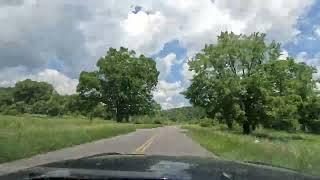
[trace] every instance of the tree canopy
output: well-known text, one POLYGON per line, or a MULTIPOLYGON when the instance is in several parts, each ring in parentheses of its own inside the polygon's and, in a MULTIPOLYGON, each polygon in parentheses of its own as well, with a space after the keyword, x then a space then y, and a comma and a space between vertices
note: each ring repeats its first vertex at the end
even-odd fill
POLYGON ((99 103, 103 103, 107 110, 111 112, 117 121, 128 120, 129 116, 149 113, 153 110, 155 103, 153 99, 152 92, 157 84, 159 72, 157 70, 155 61, 142 55, 136 56, 135 52, 121 47, 119 50, 110 48, 105 56, 100 58, 97 63, 98 70, 94 72, 81 72, 79 83, 77 90, 82 98, 86 100, 89 104, 99 103))
POLYGON ((229 128, 232 128, 234 121, 240 123, 243 127, 243 133, 248 134, 260 124, 274 128, 283 129, 296 129, 298 122, 303 123, 299 110, 303 107, 303 103, 307 102, 309 98, 316 97, 315 86, 315 82, 312 78, 315 69, 303 63, 297 63, 291 57, 284 60, 279 60, 280 52, 280 44, 273 41, 269 44, 265 42, 265 34, 258 33, 254 33, 250 35, 237 35, 231 32, 222 32, 218 39, 217 44, 212 45, 208 45, 189 62, 190 70, 195 72, 189 88, 184 93, 186 97, 194 105, 203 107, 210 118, 222 118, 229 128))
POLYGON ((21 101, 25 102, 27 104, 32 104, 39 100, 43 100, 45 101, 49 99, 54 92, 55 91, 52 85, 44 82, 40 82, 29 80, 31 79, 27 79, 23 81, 21 81, 16 83, 14 90, 13 95, 14 100, 18 102, 21 101))

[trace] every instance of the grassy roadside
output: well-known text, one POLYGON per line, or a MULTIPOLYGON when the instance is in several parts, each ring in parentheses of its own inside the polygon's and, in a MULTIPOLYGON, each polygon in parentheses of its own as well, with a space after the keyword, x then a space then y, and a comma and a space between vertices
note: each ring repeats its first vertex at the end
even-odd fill
POLYGON ((297 170, 297 171, 309 174, 320 175, 320 135, 314 135, 299 133, 289 134, 291 133, 259 129, 253 135, 247 136, 242 135, 239 130, 230 132, 219 127, 207 128, 196 126, 187 125, 182 127, 188 130, 187 134, 192 138, 210 151, 219 156, 226 159, 233 160, 257 162, 265 163, 297 170))
POLYGON ((149 124, 120 124, 109 121, 95 120, 91 123, 86 119, 68 117, 70 118, 52 118, 28 116, 19 117, 13 116, 4 116, 0 115, 0 163, 32 156, 37 154, 54 150, 91 141, 114 136, 131 132, 138 128, 147 128, 156 127, 159 125, 149 124))

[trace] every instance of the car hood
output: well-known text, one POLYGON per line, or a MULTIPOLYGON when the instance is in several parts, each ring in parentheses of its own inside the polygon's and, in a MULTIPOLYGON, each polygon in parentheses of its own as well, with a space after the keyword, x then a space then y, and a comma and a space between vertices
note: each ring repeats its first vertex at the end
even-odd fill
POLYGON ((245 163, 210 158, 190 157, 149 156, 141 155, 122 155, 116 154, 112 155, 108 154, 103 154, 74 160, 70 160, 48 164, 38 167, 31 168, 20 172, 11 174, 6 176, 6 179, 10 180, 19 177, 34 177, 38 176, 49 177, 86 177, 91 175, 93 176, 117 178, 150 179, 197 179, 279 179, 283 180, 290 179, 320 179, 316 177, 300 174, 292 170, 275 167, 245 163))

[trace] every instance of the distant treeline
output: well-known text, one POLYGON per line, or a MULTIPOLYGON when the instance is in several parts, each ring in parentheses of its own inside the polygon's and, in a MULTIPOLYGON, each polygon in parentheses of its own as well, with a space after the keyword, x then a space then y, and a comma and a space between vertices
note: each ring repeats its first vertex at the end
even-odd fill
MULTIPOLYGON (((45 82, 39 82, 28 79, 16 83, 15 87, 4 88, 0 88, 0 112, 3 114, 12 115, 16 115, 25 113, 34 114, 40 114, 52 116, 58 116, 70 114, 75 115, 82 115, 87 116, 88 111, 87 111, 85 106, 86 102, 80 99, 79 95, 60 95, 54 90, 53 86, 45 82)), ((93 117, 110 118, 110 114, 106 112, 102 104, 99 104, 94 107, 91 116, 93 117)))
POLYGON ((197 107, 179 107, 181 108, 176 108, 165 110, 163 110, 157 113, 158 116, 162 119, 163 119, 175 122, 196 122, 207 117, 206 113, 204 109, 197 107))
MULTIPOLYGON (((59 95, 50 83, 33 81, 29 79, 15 83, 17 84, 14 87, 0 88, 0 113, 10 115, 16 115, 25 113, 32 114, 39 114, 52 116, 73 115, 79 115, 103 118, 108 119, 112 119, 112 114, 108 111, 103 103, 99 103, 93 108, 89 108, 92 112, 88 112, 87 101, 80 98, 79 94, 69 95, 59 95)), ((176 122, 189 121, 193 121, 205 118, 207 113, 202 108, 190 107, 175 108, 161 111, 159 107, 152 112, 148 117, 157 116, 158 119, 176 122)))

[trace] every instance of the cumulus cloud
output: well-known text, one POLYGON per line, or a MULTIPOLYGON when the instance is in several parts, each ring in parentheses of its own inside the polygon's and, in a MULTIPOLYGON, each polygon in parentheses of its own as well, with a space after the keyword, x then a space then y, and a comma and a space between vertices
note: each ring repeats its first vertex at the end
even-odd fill
POLYGON ((45 69, 45 70, 38 73, 34 75, 30 75, 29 78, 36 81, 48 82, 48 83, 52 84, 55 89, 59 94, 66 95, 70 95, 76 93, 76 88, 78 84, 78 80, 76 79, 72 79, 61 73, 56 70, 50 69, 45 69))
POLYGON ((284 50, 283 49, 279 58, 281 60, 286 60, 289 56, 288 51, 284 50))
POLYGON ((316 26, 314 30, 314 32, 320 39, 320 26, 316 26))
POLYGON ((56 91, 60 94, 64 95, 68 95, 76 93, 76 87, 78 83, 78 79, 72 79, 61 73, 56 70, 50 69, 44 69, 43 71, 35 72, 32 74, 29 73, 25 67, 19 66, 20 67, 8 68, 4 69, 0 74, 0 86, 5 87, 10 87, 14 86, 16 82, 27 79, 31 79, 35 81, 44 82, 46 82, 52 84, 56 91))
POLYGON ((156 89, 153 94, 156 101, 160 103, 161 104, 163 109, 168 109, 176 107, 180 107, 188 105, 188 103, 180 93, 185 89, 182 85, 180 81, 170 83, 164 80, 160 80, 158 84, 156 89))
POLYGON ((313 2, 312 0, 306 1, 295 0, 289 1, 282 0, 260 1, 256 1, 252 0, 248 1, 214 0, 216 1, 204 0, 195 1, 191 0, 181 0, 175 1, 167 0, 161 1, 139 0, 134 2, 125 0, 123 1, 106 1, 102 2, 92 1, 92 4, 96 4, 98 8, 91 21, 83 22, 82 27, 88 36, 94 39, 99 39, 99 43, 93 43, 97 47, 104 48, 108 45, 113 45, 118 46, 123 45, 128 46, 140 52, 148 54, 153 54, 162 48, 164 43, 174 39, 179 40, 188 50, 190 54, 202 48, 205 43, 214 43, 218 34, 222 31, 229 30, 238 33, 250 33, 256 31, 268 33, 270 39, 275 39, 284 43, 300 32, 296 27, 297 20, 313 2), (142 10, 137 13, 132 12, 132 8, 135 4, 141 6, 142 10), (96 31, 103 28, 107 31, 96 31))
POLYGON ((64 71, 72 74, 79 70, 85 59, 88 60, 87 57, 85 45, 85 38, 79 28, 79 23, 87 18, 87 12, 83 4, 79 3, 73 3, 60 0, 54 1, 42 1, 26 0, 22 3, 10 6, 0 5, 0 23, 4 25, 0 30, 0 67, 7 67, 24 66, 30 69, 45 67, 47 63, 54 59, 61 59, 64 63, 66 65, 64 71))
POLYGON ((194 74, 194 72, 189 70, 189 68, 188 61, 186 61, 185 63, 184 61, 182 68, 181 73, 183 77, 185 82, 189 82, 192 78, 194 74))
POLYGON ((157 68, 160 72, 159 80, 160 79, 164 79, 171 73, 172 67, 175 63, 176 64, 180 62, 176 59, 176 54, 172 53, 169 54, 163 58, 157 58, 156 60, 157 64, 157 68))

